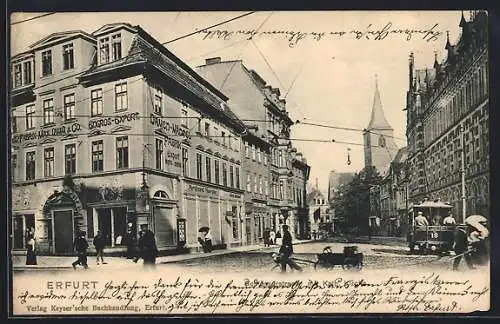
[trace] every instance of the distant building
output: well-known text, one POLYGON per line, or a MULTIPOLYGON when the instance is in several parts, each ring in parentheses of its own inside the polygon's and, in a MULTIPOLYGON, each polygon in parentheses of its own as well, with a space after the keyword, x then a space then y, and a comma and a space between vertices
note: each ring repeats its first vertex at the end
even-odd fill
POLYGON ((316 187, 312 191, 308 193, 307 198, 307 203, 309 207, 309 215, 310 229, 309 234, 311 238, 315 238, 315 235, 319 235, 320 232, 324 232, 333 233, 334 229, 332 220, 330 216, 329 209, 329 205, 327 200, 324 194, 316 187))
POLYGON ((426 197, 432 200, 439 199, 452 204, 458 221, 463 221, 462 194, 466 199, 466 215, 479 214, 489 217, 490 196, 489 187, 490 183, 489 128, 489 94, 488 25, 488 17, 485 11, 472 12, 468 22, 462 13, 460 24, 461 34, 457 44, 452 45, 448 36, 445 48, 447 52, 446 61, 439 63, 436 54, 433 68, 416 69, 414 53, 410 53, 409 66, 409 88, 407 94, 407 125, 409 176, 409 196, 412 201, 421 201, 426 197), (465 193, 463 193, 461 177, 462 163, 465 170, 465 193), (461 162, 463 151, 465 163, 461 162))
POLYGON ((371 115, 369 124, 363 133, 364 139, 364 147, 365 167, 375 166, 380 175, 384 174, 397 153, 398 148, 394 140, 394 132, 392 127, 387 120, 384 113, 378 87, 378 83, 376 80, 375 85, 375 92, 371 115))
POLYGON ((335 196, 335 194, 340 186, 348 184, 354 177, 355 173, 349 172, 338 172, 331 170, 333 171, 330 171, 328 187, 328 201, 331 202, 335 196))

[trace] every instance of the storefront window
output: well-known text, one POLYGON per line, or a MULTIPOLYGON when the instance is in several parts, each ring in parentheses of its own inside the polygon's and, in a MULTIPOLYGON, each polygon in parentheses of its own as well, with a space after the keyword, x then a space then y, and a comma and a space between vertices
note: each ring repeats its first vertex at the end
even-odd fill
POLYGON ((112 246, 121 245, 124 243, 123 236, 126 232, 127 223, 126 218, 126 208, 104 208, 97 210, 97 216, 98 228, 101 232, 105 239, 105 244, 108 246, 112 246))

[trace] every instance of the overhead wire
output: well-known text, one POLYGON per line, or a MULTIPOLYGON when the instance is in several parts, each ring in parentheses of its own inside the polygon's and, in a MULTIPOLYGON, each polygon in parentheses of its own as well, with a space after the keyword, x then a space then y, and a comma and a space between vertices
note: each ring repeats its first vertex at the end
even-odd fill
POLYGON ((52 12, 48 13, 33 17, 19 21, 9 23, 11 24, 9 25, 15 25, 23 23, 30 21, 31 21, 45 17, 56 14, 56 12, 52 12))

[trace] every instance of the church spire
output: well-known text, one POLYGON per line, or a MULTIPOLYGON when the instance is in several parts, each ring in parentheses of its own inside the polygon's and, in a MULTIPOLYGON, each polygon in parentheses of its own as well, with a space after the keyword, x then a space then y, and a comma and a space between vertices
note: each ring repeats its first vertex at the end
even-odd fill
POLYGON ((392 129, 392 128, 386 119, 382 106, 378 85, 377 75, 375 75, 375 92, 370 122, 367 128, 368 130, 377 129, 392 129))

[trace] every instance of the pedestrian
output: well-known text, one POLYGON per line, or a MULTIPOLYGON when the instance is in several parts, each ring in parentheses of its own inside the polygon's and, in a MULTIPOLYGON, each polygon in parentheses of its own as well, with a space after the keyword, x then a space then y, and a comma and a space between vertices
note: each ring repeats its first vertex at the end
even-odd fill
POLYGON ((147 225, 143 224, 141 227, 142 236, 139 240, 139 247, 144 266, 149 268, 153 268, 156 262, 156 258, 158 254, 158 250, 156 244, 155 236, 153 232, 149 230, 147 225))
POLYGON ((272 245, 276 244, 276 234, 274 230, 271 230, 269 234, 269 241, 270 245, 272 245))
POLYGON ((97 259, 97 265, 101 264, 100 263, 101 260, 102 264, 108 264, 104 261, 103 256, 103 252, 105 244, 105 239, 100 230, 98 230, 96 235, 93 239, 93 243, 95 247, 96 251, 97 259))
POLYGON ((88 269, 87 258, 87 250, 89 246, 87 241, 85 238, 86 232, 82 231, 81 231, 79 235, 75 238, 73 245, 73 249, 77 252, 78 259, 74 262, 72 263, 73 269, 77 270, 76 269, 76 265, 80 265, 84 267, 84 269, 88 269))
POLYGON ((289 231, 288 225, 282 225, 283 233, 282 244, 279 251, 281 264, 281 272, 286 272, 286 265, 288 264, 292 270, 302 271, 302 268, 295 263, 291 258, 293 251, 292 237, 289 231))
POLYGON ((198 240, 203 249, 204 253, 210 253, 213 251, 212 236, 210 232, 208 227, 205 227, 201 233, 201 237, 198 238, 198 240))
POLYGON ((35 249, 35 243, 34 228, 30 228, 26 233, 26 247, 27 251, 26 256, 26 265, 37 265, 37 261, 35 249))
POLYGON ((125 255, 127 259, 133 259, 135 255, 135 249, 137 241, 137 239, 133 232, 132 223, 128 223, 127 228, 127 230, 124 238, 126 246, 127 246, 126 255, 125 255))
POLYGON ((427 219, 423 214, 422 212, 418 212, 417 217, 416 216, 414 220, 415 222, 415 226, 418 227, 427 227, 429 224, 427 219))
POLYGON ((271 244, 269 244, 270 230, 266 228, 264 231, 263 236, 264 242, 264 246, 267 247, 271 244))
POLYGON ((469 249, 469 235, 467 232, 471 230, 468 226, 467 229, 462 227, 458 227, 455 236, 455 240, 453 248, 456 255, 454 259, 453 266, 454 271, 458 270, 459 265, 462 258, 463 257, 469 269, 475 269, 472 260, 469 249))
POLYGON ((447 226, 451 226, 456 225, 456 221, 451 212, 450 212, 448 216, 446 216, 443 220, 443 225, 447 226))

